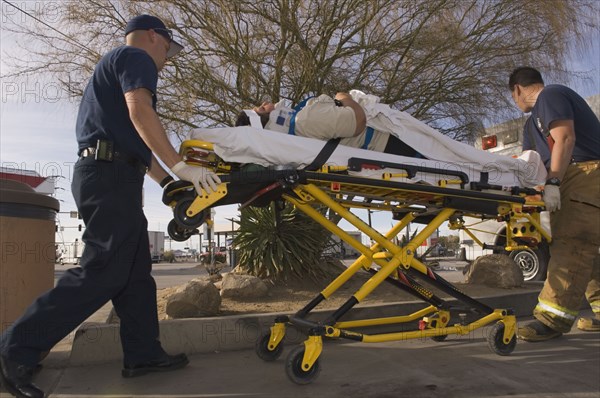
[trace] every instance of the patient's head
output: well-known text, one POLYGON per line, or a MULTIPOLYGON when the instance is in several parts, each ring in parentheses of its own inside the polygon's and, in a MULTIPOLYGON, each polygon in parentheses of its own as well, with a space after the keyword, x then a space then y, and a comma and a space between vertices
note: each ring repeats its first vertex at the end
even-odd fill
POLYGON ((253 108, 253 109, 257 114, 261 115, 265 114, 268 115, 275 109, 275 105, 273 103, 269 102, 264 102, 259 106, 253 108))
MULTIPOLYGON (((274 104, 270 102, 263 102, 260 106, 254 107, 252 110, 256 112, 260 117, 262 126, 265 127, 269 119, 269 115, 275 108, 274 104)), ((249 117, 244 110, 238 114, 235 124, 236 127, 240 126, 244 126, 251 125, 249 117)))

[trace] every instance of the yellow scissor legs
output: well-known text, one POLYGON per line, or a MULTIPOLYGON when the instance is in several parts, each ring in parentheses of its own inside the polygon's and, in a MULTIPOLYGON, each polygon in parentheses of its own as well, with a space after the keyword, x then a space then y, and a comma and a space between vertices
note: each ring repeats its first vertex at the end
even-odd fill
POLYGON ((508 355, 515 347, 515 317, 508 310, 495 310, 463 294, 416 258, 416 250, 434 231, 455 214, 456 210, 447 207, 429 215, 430 220, 416 236, 403 246, 392 243, 394 239, 418 214, 410 212, 387 233, 382 235, 353 214, 346 206, 339 203, 314 184, 297 185, 294 190, 295 195, 284 194, 284 198, 342 240, 360 252, 361 256, 345 270, 316 297, 292 317, 279 317, 269 332, 260 338, 256 348, 258 355, 265 360, 273 360, 281 354, 287 323, 307 332, 308 338, 303 344, 293 349, 287 357, 286 372, 289 378, 296 383, 302 384, 309 383, 318 375, 320 368, 318 359, 322 351, 323 338, 341 338, 368 343, 376 343, 421 338, 430 338, 436 341, 442 341, 449 335, 465 335, 496 321, 489 334, 490 348, 500 355, 508 355), (385 279, 430 304, 426 307, 408 315, 344 321, 339 321, 349 310, 362 301, 385 279), (359 288, 343 305, 323 321, 317 322, 306 319, 307 315, 320 303, 332 295, 358 272, 365 269, 373 276, 359 288), (315 205, 325 205, 370 238, 375 243, 368 247, 356 240, 314 208, 315 205), (389 333, 367 334, 350 329, 388 325, 405 324, 411 322, 416 324, 416 330, 389 333), (413 277, 426 282, 467 304, 468 309, 456 308, 437 297, 429 290, 418 283, 413 277), (451 310, 466 312, 458 323, 451 324, 451 310), (466 319, 466 313, 480 313, 481 317, 469 323, 466 319))

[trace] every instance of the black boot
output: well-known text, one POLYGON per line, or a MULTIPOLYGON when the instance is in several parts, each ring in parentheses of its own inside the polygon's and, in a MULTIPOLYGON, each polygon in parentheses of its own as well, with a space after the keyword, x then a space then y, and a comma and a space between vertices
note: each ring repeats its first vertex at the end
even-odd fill
POLYGON ((517 337, 522 340, 530 342, 538 342, 545 341, 556 338, 562 336, 562 333, 551 328, 538 320, 534 320, 528 324, 523 327, 519 327, 517 331, 517 337))
POLYGON ((19 364, 8 359, 1 355, 0 356, 0 379, 1 383, 8 392, 19 398, 44 398, 44 392, 41 390, 31 382, 35 368, 19 364))
POLYGON ((176 370, 184 367, 190 362, 184 353, 172 355, 166 355, 158 359, 146 362, 135 364, 129 364, 125 365, 122 371, 122 377, 128 378, 141 376, 151 372, 163 372, 176 370))

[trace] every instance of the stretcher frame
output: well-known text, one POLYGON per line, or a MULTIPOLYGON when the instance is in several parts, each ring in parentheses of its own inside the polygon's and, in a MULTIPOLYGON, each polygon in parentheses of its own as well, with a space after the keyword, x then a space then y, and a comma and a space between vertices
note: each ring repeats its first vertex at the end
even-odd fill
POLYGON ((462 216, 493 218, 507 223, 506 251, 521 250, 537 245, 544 238, 550 243, 551 237, 540 225, 540 212, 545 209, 542 201, 529 200, 528 195, 539 194, 536 190, 512 187, 507 194, 506 189, 488 184, 484 175, 480 182, 469 182, 465 175, 456 172, 453 179, 441 178, 436 186, 393 181, 389 173, 382 172, 380 179, 352 176, 347 171, 359 171, 363 168, 400 169, 409 177, 417 172, 429 172, 447 176, 448 172, 398 164, 383 164, 373 159, 350 159, 347 166, 322 166, 313 171, 303 170, 273 169, 242 173, 216 156, 212 144, 196 140, 188 140, 182 144, 180 152, 187 163, 212 169, 219 173, 222 181, 216 193, 189 196, 189 184, 181 189, 186 195, 176 190, 162 200, 174 209, 174 219, 170 225, 184 229, 206 220, 206 210, 213 206, 238 202, 251 205, 265 196, 272 198, 273 193, 293 205, 362 254, 313 299, 294 315, 277 317, 269 332, 259 337, 255 353, 264 360, 271 361, 281 356, 286 329, 292 325, 306 333, 308 339, 289 353, 286 362, 286 373, 294 383, 303 384, 312 382, 320 372, 319 357, 323 348, 323 339, 346 339, 368 343, 428 338, 441 342, 449 335, 464 335, 495 322, 488 336, 488 346, 498 355, 509 355, 516 346, 516 319, 512 309, 494 309, 466 295, 421 262, 415 255, 417 248, 446 221, 452 229, 462 229, 474 238, 462 220, 462 216), (408 315, 347 321, 341 319, 385 280, 430 305, 408 315), (367 270, 372 276, 347 301, 324 320, 310 320, 311 311, 332 295, 358 272, 367 270), (354 214, 351 209, 383 210, 393 212, 398 221, 388 232, 381 234, 354 214), (316 206, 326 206, 370 238, 372 245, 367 246, 356 240, 317 210, 316 206), (422 222, 426 226, 404 246, 395 245, 394 240, 411 222, 422 222), (417 330, 373 333, 369 334, 354 329, 405 324, 417 321, 417 330), (468 307, 459 307, 444 300, 419 282, 425 283, 451 296, 468 307), (246 188, 242 196, 232 195, 232 190, 242 186, 246 188), (459 321, 451 325, 452 314, 459 311, 459 321), (477 314, 477 319, 467 322, 465 314, 477 314))

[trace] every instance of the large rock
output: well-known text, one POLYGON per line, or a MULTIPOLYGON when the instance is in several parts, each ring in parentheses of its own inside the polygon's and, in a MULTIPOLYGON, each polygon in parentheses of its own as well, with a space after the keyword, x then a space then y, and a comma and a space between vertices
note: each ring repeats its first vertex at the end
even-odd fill
POLYGON ((171 318, 187 318, 213 316, 218 313, 221 302, 221 297, 217 288, 209 280, 197 278, 192 280, 185 285, 177 289, 172 295, 167 298, 166 311, 167 315, 171 318))
POLYGON ((246 298, 258 298, 266 296, 268 292, 268 287, 260 278, 248 275, 229 273, 224 276, 221 285, 221 296, 225 298, 243 299, 246 298))
POLYGON ((502 254, 493 254, 491 255, 485 255, 478 258, 471 264, 466 275, 466 279, 467 283, 476 284, 484 284, 491 287, 510 288, 522 286, 524 281, 522 272, 518 265, 507 256, 502 254))

